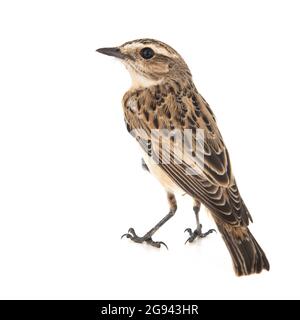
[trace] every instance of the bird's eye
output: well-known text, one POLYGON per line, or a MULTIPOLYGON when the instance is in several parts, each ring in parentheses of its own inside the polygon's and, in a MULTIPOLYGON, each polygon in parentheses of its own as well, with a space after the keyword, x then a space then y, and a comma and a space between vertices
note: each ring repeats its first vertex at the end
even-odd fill
POLYGON ((140 55, 145 59, 147 59, 147 60, 152 58, 154 56, 154 52, 153 49, 149 48, 150 47, 146 47, 144 48, 140 51, 140 55))

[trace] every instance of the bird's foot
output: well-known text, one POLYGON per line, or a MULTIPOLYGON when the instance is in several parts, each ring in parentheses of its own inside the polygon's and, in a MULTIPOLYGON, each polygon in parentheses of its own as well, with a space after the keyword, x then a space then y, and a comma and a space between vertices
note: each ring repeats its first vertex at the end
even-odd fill
POLYGON ((216 230, 215 229, 211 229, 204 233, 202 233, 202 225, 200 225, 200 228, 198 228, 194 231, 191 230, 191 228, 188 228, 184 231, 187 232, 188 232, 190 236, 186 241, 185 243, 190 242, 188 243, 192 243, 196 238, 204 238, 210 234, 211 233, 216 232, 216 230))
POLYGON ((132 228, 131 227, 128 231, 128 233, 125 233, 121 238, 125 237, 137 243, 142 243, 144 242, 154 247, 159 248, 163 245, 164 246, 168 249, 167 245, 164 242, 160 241, 153 241, 151 237, 152 236, 147 236, 147 233, 145 236, 141 237, 137 236, 134 229, 132 228))

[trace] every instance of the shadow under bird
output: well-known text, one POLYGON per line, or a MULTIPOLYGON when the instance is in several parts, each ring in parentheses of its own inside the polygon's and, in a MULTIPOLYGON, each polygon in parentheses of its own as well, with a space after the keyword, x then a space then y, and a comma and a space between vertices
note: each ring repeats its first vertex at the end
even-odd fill
POLYGON ((191 72, 182 57, 173 49, 165 43, 151 39, 140 39, 124 43, 120 47, 104 48, 96 50, 100 53, 117 58, 125 65, 132 78, 132 86, 125 94, 123 98, 123 108, 126 126, 128 130, 135 138, 141 147, 143 156, 142 163, 143 167, 156 177, 165 188, 170 207, 169 213, 143 236, 138 236, 132 227, 124 236, 138 243, 145 243, 159 248, 165 243, 152 240, 153 234, 176 213, 177 206, 175 193, 187 194, 195 200, 193 208, 196 218, 196 230, 186 229, 189 234, 188 242, 192 242, 197 238, 204 238, 215 230, 203 231, 199 219, 199 212, 201 203, 208 209, 214 220, 231 255, 235 272, 238 276, 259 273, 264 269, 269 270, 269 263, 264 252, 251 233, 248 227, 251 216, 239 192, 231 167, 229 155, 217 125, 215 117, 209 105, 197 90, 193 82, 191 72), (175 138, 176 134, 184 133, 187 129, 191 132, 190 139, 186 139, 184 143, 189 152, 182 152, 181 138, 175 138), (204 133, 204 138, 201 143, 197 137, 198 130, 204 133), (165 158, 166 148, 169 154, 168 162, 165 158), (162 134, 156 135, 152 133, 161 130, 162 134))

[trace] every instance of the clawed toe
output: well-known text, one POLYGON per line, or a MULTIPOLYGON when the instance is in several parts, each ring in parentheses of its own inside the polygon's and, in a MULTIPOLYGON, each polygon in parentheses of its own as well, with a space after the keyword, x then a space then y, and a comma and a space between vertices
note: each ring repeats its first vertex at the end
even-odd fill
POLYGON ((216 231, 215 229, 211 229, 204 233, 202 233, 202 225, 200 225, 200 228, 199 228, 194 231, 190 228, 185 229, 185 232, 188 232, 190 236, 186 241, 185 244, 188 242, 191 243, 197 238, 204 238, 210 234, 211 233, 216 231))
POLYGON ((137 236, 134 229, 132 228, 131 227, 128 231, 128 233, 123 234, 121 238, 121 239, 125 237, 137 243, 141 243, 146 242, 147 244, 157 248, 161 248, 162 245, 166 247, 168 250, 168 247, 164 242, 160 241, 152 241, 154 240, 150 237, 146 235, 142 237, 137 236))
POLYGON ((134 229, 133 228, 129 228, 128 233, 123 234, 121 237, 122 240, 125 236, 126 237, 129 239, 134 240, 132 241, 138 242, 138 239, 141 239, 141 243, 143 241, 142 238, 138 237, 136 234, 134 229))
POLYGON ((153 241, 151 237, 147 240, 145 240, 146 243, 157 248, 161 248, 162 245, 166 247, 167 250, 168 248, 168 247, 164 242, 160 241, 153 241))

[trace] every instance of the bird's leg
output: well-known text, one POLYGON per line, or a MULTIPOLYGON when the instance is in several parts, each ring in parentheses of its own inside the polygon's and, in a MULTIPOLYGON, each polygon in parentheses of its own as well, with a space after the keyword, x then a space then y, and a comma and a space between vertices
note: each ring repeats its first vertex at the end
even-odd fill
POLYGON ((158 241, 153 241, 152 238, 153 234, 164 224, 172 217, 173 217, 177 209, 177 205, 175 195, 172 193, 167 193, 170 209, 169 213, 142 237, 137 236, 134 229, 130 228, 127 233, 122 236, 123 237, 121 238, 126 237, 137 243, 142 243, 144 242, 152 246, 159 248, 163 245, 167 248, 168 248, 166 244, 164 242, 158 241))
POLYGON ((184 232, 188 232, 190 236, 186 241, 186 243, 189 242, 191 243, 192 242, 198 237, 200 238, 204 238, 211 233, 216 231, 213 229, 211 229, 204 233, 202 233, 202 225, 200 224, 199 217, 199 213, 201 204, 200 201, 195 199, 194 202, 193 210, 194 210, 196 218, 196 221, 197 227, 195 231, 192 231, 191 228, 187 228, 184 232))

